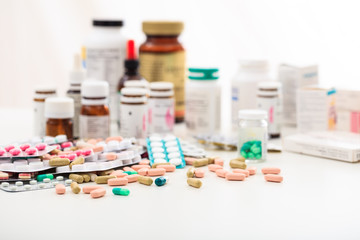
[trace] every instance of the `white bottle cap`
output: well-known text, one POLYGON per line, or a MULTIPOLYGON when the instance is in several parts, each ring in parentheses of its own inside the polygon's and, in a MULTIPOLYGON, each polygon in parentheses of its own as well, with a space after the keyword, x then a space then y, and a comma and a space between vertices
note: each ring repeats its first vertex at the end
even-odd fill
POLYGON ((259 82, 258 85, 258 89, 261 90, 269 90, 267 91, 275 90, 275 91, 279 89, 281 86, 281 82, 273 81, 265 81, 263 82, 259 82))
POLYGON ((265 60, 240 60, 239 63, 240 67, 242 70, 255 71, 266 71, 268 68, 268 62, 265 60))
POLYGON ((74 114, 74 100, 70 98, 66 97, 50 97, 45 100, 45 117, 47 118, 62 119, 73 118, 74 114))
POLYGON ((52 97, 56 96, 56 88, 55 86, 43 85, 39 85, 35 87, 35 93, 34 98, 39 99, 46 99, 48 97, 52 97))
POLYGON ((124 103, 146 103, 147 99, 147 98, 146 94, 148 93, 147 89, 141 88, 122 88, 121 91, 121 102, 124 103))
POLYGON ((174 84, 170 82, 154 82, 150 83, 150 89, 153 90, 172 90, 174 86, 174 84))
POLYGON ((253 109, 247 109, 245 110, 240 110, 238 113, 238 117, 239 119, 252 120, 258 120, 267 119, 267 112, 263 110, 253 109))
POLYGON ((86 79, 82 84, 81 89, 81 93, 82 97, 91 98, 103 98, 108 97, 109 93, 109 86, 108 82, 104 81, 97 80, 91 79, 86 79))
POLYGON ((124 82, 124 87, 129 88, 148 88, 149 86, 149 82, 145 80, 129 80, 124 82))
POLYGON ((70 84, 80 84, 85 80, 86 76, 86 72, 83 68, 81 62, 81 58, 79 54, 75 54, 74 57, 74 63, 73 68, 70 72, 70 84))

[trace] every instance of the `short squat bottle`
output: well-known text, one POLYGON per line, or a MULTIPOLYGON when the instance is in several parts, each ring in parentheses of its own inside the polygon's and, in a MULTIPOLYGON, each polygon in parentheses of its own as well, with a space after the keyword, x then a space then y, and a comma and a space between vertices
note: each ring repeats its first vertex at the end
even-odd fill
POLYGON ((267 112, 263 110, 252 109, 250 110, 240 110, 238 114, 239 119, 238 140, 238 154, 243 157, 248 161, 262 161, 266 160, 267 150, 268 129, 267 118, 267 112))
POLYGON ((109 88, 109 84, 105 81, 91 80, 87 80, 83 82, 81 89, 82 98, 81 103, 82 105, 80 113, 80 138, 107 138, 110 134, 110 118, 108 104, 109 88))
POLYGON ((46 135, 49 136, 66 135, 68 139, 73 139, 73 127, 74 107, 74 103, 73 99, 66 97, 51 97, 46 99, 45 104, 46 131, 46 135))

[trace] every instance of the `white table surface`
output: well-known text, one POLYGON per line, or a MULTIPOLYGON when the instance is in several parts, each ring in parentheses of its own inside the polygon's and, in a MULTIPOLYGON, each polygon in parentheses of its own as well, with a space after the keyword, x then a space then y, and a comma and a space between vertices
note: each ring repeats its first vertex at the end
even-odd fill
MULTIPOLYGON (((8 193, 0 190, 0 239, 73 239, 77 237, 84 239, 152 239, 324 239, 360 239, 360 165, 284 152, 280 154, 269 154, 267 162, 259 164, 251 164, 258 168, 258 173, 242 182, 230 182, 218 177, 204 166, 205 175, 202 188, 196 189, 188 186, 186 182, 186 172, 188 168, 167 174, 170 179, 169 183, 162 187, 142 185, 138 183, 131 183, 126 186, 131 192, 128 197, 112 195, 110 187, 104 185, 107 191, 106 197, 94 200, 88 195, 81 193, 75 196, 68 187, 66 194, 61 196, 55 194, 55 189, 18 193, 8 193), (265 182, 263 176, 259 170, 266 166, 280 167, 285 181, 281 184, 265 182)), ((0 143, 31 136, 31 110, 15 110, 1 109, 0 143)), ((221 156, 226 160, 224 168, 229 168, 228 161, 235 156, 236 152, 209 152, 209 155, 221 156)))

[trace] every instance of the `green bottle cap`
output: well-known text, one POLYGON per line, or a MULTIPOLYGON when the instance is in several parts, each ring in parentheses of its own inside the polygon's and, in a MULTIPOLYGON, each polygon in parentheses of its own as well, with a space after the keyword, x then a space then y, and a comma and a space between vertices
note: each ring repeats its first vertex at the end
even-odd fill
POLYGON ((219 69, 217 68, 189 68, 189 79, 194 80, 216 80, 219 78, 218 73, 219 69))

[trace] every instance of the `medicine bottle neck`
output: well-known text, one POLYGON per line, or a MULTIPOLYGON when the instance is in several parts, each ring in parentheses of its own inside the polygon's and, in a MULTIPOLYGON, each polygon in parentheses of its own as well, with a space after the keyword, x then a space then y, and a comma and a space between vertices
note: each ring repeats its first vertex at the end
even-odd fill
POLYGON ((147 37, 146 41, 155 44, 180 44, 179 40, 178 42, 178 36, 180 35, 147 35, 147 37))
POLYGON ((105 97, 95 97, 97 98, 91 97, 84 97, 83 95, 81 102, 82 105, 99 106, 103 105, 104 107, 107 103, 107 98, 105 97))

